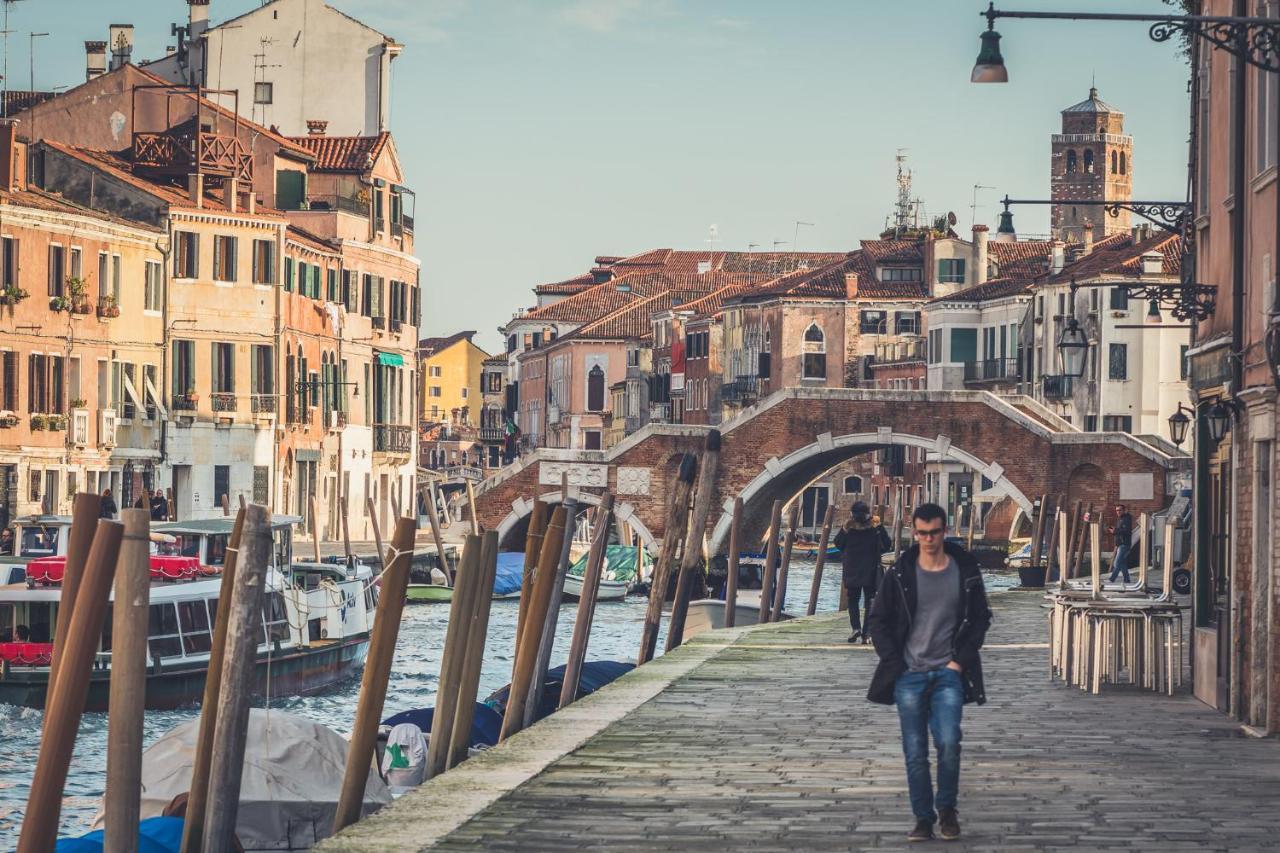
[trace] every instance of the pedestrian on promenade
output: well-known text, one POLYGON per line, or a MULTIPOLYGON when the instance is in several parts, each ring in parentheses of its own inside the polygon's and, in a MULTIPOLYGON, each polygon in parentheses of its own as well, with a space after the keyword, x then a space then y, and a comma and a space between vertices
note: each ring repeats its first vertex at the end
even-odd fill
POLYGON ((915 509, 912 519, 915 542, 884 575, 866 624, 880 659, 866 697, 879 704, 896 704, 899 713, 911 807, 917 823, 908 834, 908 841, 932 840, 934 823, 938 821, 941 837, 950 840, 960 837, 957 807, 960 767, 961 718, 963 704, 986 702, 979 652, 992 619, 978 563, 964 548, 946 541, 947 512, 935 503, 924 503, 915 509), (928 741, 932 731, 938 766, 936 797, 930 771, 928 741))
POLYGON ((1107 529, 1115 535, 1115 549, 1112 560, 1112 570, 1109 578, 1109 582, 1114 582, 1118 574, 1123 573, 1124 585, 1130 584, 1129 561, 1133 531, 1133 518, 1124 504, 1118 504, 1115 508, 1117 519, 1116 524, 1107 529))
POLYGON ((150 516, 152 521, 166 521, 168 516, 168 502, 162 489, 156 489, 150 500, 150 516))
POLYGON ((112 494, 112 490, 108 487, 103 490, 100 503, 100 517, 107 519, 114 519, 118 511, 118 508, 112 494))
POLYGON ((882 575, 881 556, 893 548, 890 538, 878 519, 873 519, 866 503, 860 500, 851 505, 851 519, 837 532, 834 545, 842 554, 842 581, 847 594, 848 610, 852 633, 847 642, 856 643, 860 640, 865 644, 870 638, 869 633, 863 633, 859 605, 860 599, 865 599, 865 606, 868 616, 882 575))

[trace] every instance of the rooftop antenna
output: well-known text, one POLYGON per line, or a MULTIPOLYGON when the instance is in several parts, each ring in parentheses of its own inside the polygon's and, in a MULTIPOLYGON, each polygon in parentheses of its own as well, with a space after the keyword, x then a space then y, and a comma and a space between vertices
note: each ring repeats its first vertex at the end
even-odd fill
POLYGON ((259 104, 256 90, 258 83, 266 83, 265 72, 267 68, 279 68, 281 64, 270 64, 266 63, 267 48, 274 44, 274 39, 266 36, 259 38, 260 52, 254 54, 255 67, 255 90, 252 111, 252 120, 264 125, 267 123, 267 103, 259 104), (259 105, 262 109, 262 120, 258 119, 259 105))
POLYGON ((910 169, 905 168, 907 148, 899 148, 896 155, 897 171, 897 201, 895 213, 895 236, 899 236, 910 227, 912 215, 911 185, 912 173, 910 169))
POLYGON ((798 253, 798 233, 801 226, 812 227, 815 223, 796 220, 795 223, 795 230, 792 243, 792 251, 798 253))
POLYGON ((714 266, 714 248, 715 242, 718 236, 718 226, 714 223, 709 226, 708 232, 710 236, 704 241, 709 243, 709 255, 707 272, 711 272, 714 266))
POLYGON ((976 223, 976 211, 978 194, 980 190, 990 189, 994 189, 994 187, 977 184, 973 184, 973 199, 971 205, 971 218, 970 231, 976 223))
POLYGON ((0 31, 3 35, 3 45, 4 51, 2 77, 0 75, 0 84, 3 88, 0 98, 0 117, 8 118, 8 59, 9 35, 11 31, 9 25, 9 15, 12 5, 22 0, 4 0, 4 11, 3 30, 0 31))
POLYGON ((777 275, 779 271, 779 264, 780 260, 778 247, 782 245, 787 245, 787 241, 783 240, 775 240, 772 242, 773 250, 773 274, 777 275))
POLYGON ((758 247, 760 244, 752 242, 749 242, 747 247, 748 257, 748 275, 752 274, 753 255, 752 253, 754 248, 758 247))

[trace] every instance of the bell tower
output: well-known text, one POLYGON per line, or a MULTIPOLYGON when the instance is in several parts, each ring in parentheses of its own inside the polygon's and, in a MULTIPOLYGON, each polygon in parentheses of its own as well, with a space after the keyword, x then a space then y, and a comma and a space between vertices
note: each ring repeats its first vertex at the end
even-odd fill
POLYGON ((1102 205, 1085 203, 1092 201, 1131 201, 1133 165, 1131 136, 1124 133, 1124 114, 1098 98, 1097 88, 1090 88, 1088 99, 1063 110, 1061 132, 1053 135, 1051 144, 1051 228, 1055 238, 1068 242, 1084 242, 1085 228, 1092 226, 1102 226, 1100 231, 1095 228, 1093 236, 1097 238, 1131 230, 1131 214, 1123 209, 1114 217, 1107 214, 1102 205))

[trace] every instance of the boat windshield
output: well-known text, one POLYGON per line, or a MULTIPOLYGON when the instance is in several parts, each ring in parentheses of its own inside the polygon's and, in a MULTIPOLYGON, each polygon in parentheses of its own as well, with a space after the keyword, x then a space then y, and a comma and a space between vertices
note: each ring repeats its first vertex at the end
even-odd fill
POLYGON ((60 528, 55 526, 30 525, 21 527, 21 534, 19 556, 24 557, 39 557, 57 555, 60 528))
POLYGON ((164 556, 179 556, 199 558, 200 538, 199 534, 181 533, 175 535, 173 542, 162 542, 156 543, 156 554, 164 556))

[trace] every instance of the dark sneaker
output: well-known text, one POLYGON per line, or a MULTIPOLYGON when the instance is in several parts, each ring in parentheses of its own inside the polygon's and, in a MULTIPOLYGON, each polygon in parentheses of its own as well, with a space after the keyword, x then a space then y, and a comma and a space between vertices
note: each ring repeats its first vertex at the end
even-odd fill
POLYGON ((913 829, 908 833, 907 838, 909 842, 928 841, 934 839, 933 824, 931 821, 924 819, 918 819, 913 829))
POLYGON ((855 631, 847 640, 848 643, 855 644, 859 642, 862 636, 861 632, 855 631))
POLYGON ((956 809, 953 808, 949 809, 939 809, 939 833, 944 840, 954 840, 960 837, 960 827, 958 819, 958 814, 956 809))

